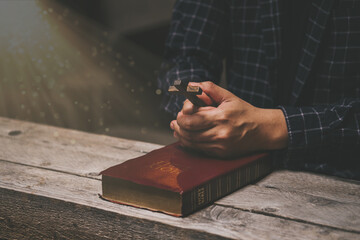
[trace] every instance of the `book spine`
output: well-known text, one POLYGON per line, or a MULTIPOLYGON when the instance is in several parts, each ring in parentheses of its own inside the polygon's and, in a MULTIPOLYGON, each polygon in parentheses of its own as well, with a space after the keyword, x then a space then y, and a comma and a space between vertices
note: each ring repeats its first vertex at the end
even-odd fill
POLYGON ((199 186, 188 192, 183 194, 183 202, 182 209, 183 217, 203 207, 228 194, 242 187, 263 177, 272 171, 272 162, 270 156, 262 158, 246 166, 240 168, 227 174, 218 177, 204 184, 199 186))

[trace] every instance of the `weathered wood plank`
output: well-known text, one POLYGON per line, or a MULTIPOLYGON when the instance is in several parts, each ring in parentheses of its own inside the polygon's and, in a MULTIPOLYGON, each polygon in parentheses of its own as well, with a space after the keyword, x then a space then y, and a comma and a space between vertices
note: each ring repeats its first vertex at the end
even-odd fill
POLYGON ((2 147, 0 150, 0 159, 8 161, 17 162, 23 164, 37 166, 76 174, 96 177, 99 172, 106 168, 124 161, 133 158, 160 147, 159 145, 116 138, 102 135, 96 135, 73 130, 63 129, 59 128, 3 118, 0 118, 0 142, 2 147))
POLYGON ((260 182, 258 185, 263 187, 268 188, 278 189, 282 191, 286 191, 309 194, 322 197, 336 201, 345 202, 360 203, 360 182, 352 180, 344 179, 335 177, 304 172, 280 171, 274 174, 260 182))
POLYGON ((44 125, 28 122, 16 120, 0 117, 0 138, 7 138, 30 142, 33 144, 48 146, 50 144, 56 144, 57 147, 63 146, 69 149, 81 150, 92 153, 93 152, 98 154, 109 155, 118 154, 112 150, 115 149, 120 149, 145 153, 161 147, 161 145, 112 137, 109 136, 93 134, 80 131, 44 125))
MULTIPOLYGON (((262 186, 252 185, 234 193, 216 202, 218 204, 226 206, 231 206, 245 210, 294 220, 303 222, 303 221, 346 230, 360 233, 360 197, 357 202, 346 202, 338 201, 333 198, 328 198, 313 194, 304 192, 288 191, 282 189, 270 188, 266 188, 262 186)), ((278 174, 273 174, 268 177, 272 179, 272 176, 278 174)))
POLYGON ((293 221, 248 212, 229 207, 213 205, 185 218, 178 218, 145 210, 115 204, 99 199, 97 195, 101 188, 100 180, 32 167, 24 166, 14 163, 0 161, 0 227, 6 231, 1 231, 0 237, 6 237, 13 233, 18 232, 19 239, 23 232, 16 229, 21 226, 25 232, 29 232, 30 236, 44 232, 39 237, 49 237, 52 228, 54 237, 73 237, 82 236, 77 234, 84 233, 83 237, 102 237, 139 238, 142 232, 149 237, 155 236, 162 239, 167 238, 204 238, 219 237, 239 239, 303 239, 305 235, 307 239, 356 239, 359 234, 293 221))
POLYGON ((109 239, 196 239, 229 239, 220 236, 194 230, 180 228, 165 224, 135 217, 123 215, 88 206, 30 194, 0 188, 0 238, 5 239, 109 239))
MULTIPOLYGON (((254 186, 250 186, 219 201, 218 204, 242 209, 246 211, 262 213, 289 219, 323 225, 350 231, 359 231, 359 220, 360 212, 359 208, 360 198, 360 183, 307 173, 282 171, 272 174, 254 186)), ((87 176, 98 178, 95 174, 108 167, 114 165, 153 149, 161 146, 148 144, 85 133, 18 121, 0 118, 0 144, 5 147, 0 150, 0 159, 43 168, 70 173, 76 175, 87 176), (16 135, 8 133, 15 130, 21 130, 20 134, 16 135)))

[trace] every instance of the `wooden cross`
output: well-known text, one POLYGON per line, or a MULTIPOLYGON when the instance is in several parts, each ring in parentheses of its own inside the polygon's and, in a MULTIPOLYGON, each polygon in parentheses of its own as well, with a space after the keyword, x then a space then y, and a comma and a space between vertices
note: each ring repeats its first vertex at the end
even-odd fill
POLYGON ((200 87, 196 86, 188 86, 188 82, 187 82, 180 80, 175 80, 173 86, 170 86, 168 90, 169 93, 174 94, 182 94, 191 102, 196 106, 201 107, 207 106, 206 105, 201 99, 200 99, 195 95, 200 95, 202 94, 202 90, 200 87))

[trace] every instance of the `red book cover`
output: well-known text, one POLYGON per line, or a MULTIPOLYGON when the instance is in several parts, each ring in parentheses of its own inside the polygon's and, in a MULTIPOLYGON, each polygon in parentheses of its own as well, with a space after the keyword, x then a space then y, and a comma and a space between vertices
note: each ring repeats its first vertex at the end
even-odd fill
POLYGON ((175 143, 149 153, 143 156, 129 160, 123 163, 104 170, 101 174, 134 182, 139 184, 151 186, 181 193, 188 191, 220 175, 222 175, 248 164, 255 160, 265 156, 265 154, 261 154, 253 155, 242 158, 227 160, 223 160, 215 158, 210 158, 193 152, 185 151, 182 147, 175 143))
MULTIPOLYGON (((264 167, 259 165, 251 170, 242 173, 243 177, 242 184, 240 181, 240 171, 237 173, 236 171, 250 165, 260 159, 268 159, 268 154, 258 154, 235 159, 224 160, 215 158, 211 158, 194 152, 185 150, 177 143, 150 152, 143 156, 129 160, 125 162, 107 169, 100 173, 104 176, 120 179, 141 185, 152 187, 182 194, 192 191, 198 187, 207 184, 212 188, 216 187, 209 184, 212 180, 217 179, 222 176, 226 176, 233 172, 232 180, 227 181, 237 182, 240 184, 230 183, 226 183, 233 185, 230 187, 225 185, 224 188, 231 188, 220 195, 223 195, 235 190, 241 186, 260 177, 263 173, 264 167), (247 173, 250 177, 251 173, 252 179, 247 179, 247 173)), ((218 193, 215 197, 208 197, 210 202, 215 200, 220 197, 218 193)), ((222 183, 213 183, 219 186, 222 183)), ((267 167, 270 161, 267 160, 267 167)))

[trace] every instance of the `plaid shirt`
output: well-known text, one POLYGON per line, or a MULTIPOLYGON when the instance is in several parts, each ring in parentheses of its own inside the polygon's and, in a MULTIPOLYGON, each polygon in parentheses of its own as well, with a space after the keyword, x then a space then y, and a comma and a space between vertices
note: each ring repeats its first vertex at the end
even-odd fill
POLYGON ((159 78, 159 86, 165 93, 163 107, 166 111, 176 114, 181 108, 184 99, 179 95, 169 96, 166 92, 175 79, 184 79, 194 81, 212 81, 218 84, 223 67, 223 60, 226 59, 226 79, 229 90, 244 100, 258 107, 269 108, 281 108, 286 118, 289 136, 289 144, 282 159, 286 167, 296 169, 304 169, 360 179, 360 26, 360 0, 313 0, 311 6, 299 61, 294 79, 288 79, 294 83, 288 104, 279 107, 274 101, 277 91, 278 64, 282 54, 279 0, 178 0, 174 8, 171 29, 166 43, 165 62, 163 66, 163 73, 159 78))

